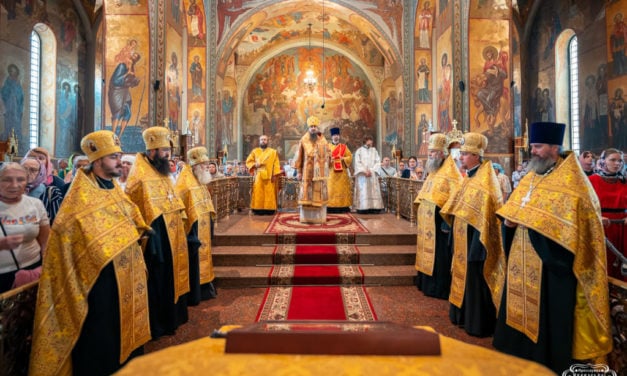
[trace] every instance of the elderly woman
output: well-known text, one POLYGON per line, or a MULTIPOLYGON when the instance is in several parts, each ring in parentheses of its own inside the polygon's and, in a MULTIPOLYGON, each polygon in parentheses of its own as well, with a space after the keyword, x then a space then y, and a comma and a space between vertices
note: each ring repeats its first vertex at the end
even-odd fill
POLYGON ((65 183, 63 179, 62 179, 57 176, 53 175, 53 166, 48 152, 45 148, 41 147, 37 147, 31 149, 26 153, 25 158, 32 157, 36 158, 42 165, 44 165, 47 173, 46 180, 43 182, 48 186, 53 185, 60 189, 62 188, 65 183))
MULTIPOLYGON (((626 179, 622 172, 623 170, 624 161, 623 151, 611 148, 604 150, 599 159, 600 171, 596 174, 590 176, 590 181, 600 201, 602 218, 606 237, 617 249, 622 250, 624 257, 627 250, 627 235, 626 231, 627 223, 627 184, 626 179)), ((609 250, 607 252, 607 262, 608 276, 613 277, 627 281, 626 277, 621 275, 619 267, 612 266, 617 257, 609 250)))
POLYGON ((7 291, 15 285, 20 285, 19 281, 27 282, 37 275, 36 269, 40 270, 42 255, 50 233, 50 226, 47 214, 42 202, 37 199, 24 195, 27 183, 27 173, 24 167, 17 163, 11 162, 0 167, 0 293, 7 291))
POLYGON ((39 199, 42 201, 47 212, 51 226, 52 224, 64 197, 60 189, 53 185, 48 186, 44 183, 47 177, 47 173, 46 169, 42 163, 33 157, 31 157, 22 159, 21 165, 27 170, 27 181, 26 192, 28 196, 39 199))

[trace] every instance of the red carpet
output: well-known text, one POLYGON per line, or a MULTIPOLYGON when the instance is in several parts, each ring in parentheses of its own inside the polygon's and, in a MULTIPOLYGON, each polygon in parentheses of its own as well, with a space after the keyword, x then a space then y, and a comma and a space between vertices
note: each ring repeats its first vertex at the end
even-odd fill
POLYGON ((273 285, 330 285, 334 284, 339 285, 352 285, 363 284, 363 270, 357 265, 296 265, 282 264, 273 267, 270 272, 268 284, 273 285))
POLYGON ((350 286, 346 287, 334 286, 298 286, 294 287, 272 287, 268 289, 255 321, 278 320, 339 320, 362 321, 373 321, 377 320, 374 310, 364 288, 360 286, 350 286))
POLYGON ((275 247, 273 254, 273 264, 359 264, 359 251, 355 245, 306 245, 280 244, 275 247))
POLYGON ((292 233, 276 234, 276 244, 355 244, 355 233, 327 232, 300 232, 298 233, 292 233))
POLYGON ((299 213, 279 213, 274 216, 272 221, 265 230, 265 234, 275 233, 275 234, 298 233, 306 233, 311 232, 320 233, 325 232, 331 234, 338 232, 349 233, 366 233, 369 231, 355 217, 348 213, 336 214, 327 214, 327 222, 323 224, 308 224, 300 223, 299 218, 299 213))

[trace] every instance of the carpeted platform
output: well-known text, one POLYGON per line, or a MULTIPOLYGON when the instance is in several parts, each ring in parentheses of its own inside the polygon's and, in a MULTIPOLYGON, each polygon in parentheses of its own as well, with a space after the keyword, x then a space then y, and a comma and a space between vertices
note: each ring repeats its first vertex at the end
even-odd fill
POLYGON ((375 321, 377 318, 369 298, 363 286, 297 286, 293 287, 270 287, 267 291, 255 321, 276 320, 338 320, 361 321, 375 321))
POLYGON ((306 224, 299 222, 299 213, 277 213, 274 217, 264 232, 266 234, 313 233, 368 233, 369 231, 352 215, 348 213, 336 214, 327 214, 327 222, 323 224, 306 224))
POLYGON ((273 251, 273 264, 358 264, 360 260, 359 250, 356 246, 347 244, 329 245, 311 245, 289 244, 278 244, 273 251))

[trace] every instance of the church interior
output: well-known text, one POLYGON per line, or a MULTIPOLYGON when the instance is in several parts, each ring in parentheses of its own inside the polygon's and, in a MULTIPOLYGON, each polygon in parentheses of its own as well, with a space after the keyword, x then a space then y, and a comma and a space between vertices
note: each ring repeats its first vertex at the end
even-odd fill
MULTIPOLYGON (((600 155, 606 148, 627 149, 627 120, 623 95, 627 89, 626 0, 167 0, 0 0, 0 149, 5 161, 19 161, 32 147, 45 147, 55 164, 81 152, 81 138, 92 131, 110 130, 118 136, 125 154, 145 152, 142 131, 157 125, 169 129, 173 155, 183 161, 189 148, 204 146, 220 168, 244 161, 265 134, 285 166, 293 161, 310 116, 320 118, 319 130, 330 140, 330 128, 340 127, 342 140, 353 153, 367 136, 373 136, 375 148, 395 166, 411 156, 427 161, 429 134, 476 132, 488 139, 484 158, 501 165, 508 176, 530 158, 528 135, 532 122, 566 123, 563 149, 600 155)), ((448 321, 448 301, 424 297, 415 286, 416 218, 413 203, 422 183, 396 179, 382 214, 354 215, 360 228, 348 244, 359 249, 360 280, 376 320, 430 328, 446 336, 441 348, 459 352, 462 364, 473 367, 473 356, 486 367, 479 374, 498 370, 518 374, 547 371, 533 363, 496 357, 491 338, 472 337, 448 321)), ((172 335, 147 343, 146 357, 208 336, 225 325, 245 325, 259 321, 270 284, 291 286, 293 281, 271 282, 281 231, 268 232, 276 219, 249 214, 250 179, 228 178, 210 184, 217 215, 212 240, 218 297, 190 309, 190 321, 172 335)), ((6 296, 0 293, 0 360, 12 363, 12 374, 22 374, 28 345, 6 350, 27 335, 5 324, 17 312, 32 310, 33 292, 25 289, 6 296)), ((619 374, 627 373, 627 316, 613 315, 614 350, 605 361, 619 374)), ((344 374, 350 367, 362 373, 384 364, 365 356, 365 363, 328 359, 330 369, 344 374)), ((285 215, 297 210, 294 183, 283 178, 278 211, 285 215)), ((163 362, 130 364, 129 374, 165 369, 186 351, 163 353, 163 362)), ((627 299, 627 283, 610 277, 612 312, 622 311, 627 299)), ((289 370, 290 358, 263 359, 240 372, 284 367, 289 370)), ((233 370, 238 368, 215 355, 209 361, 233 370)), ((441 362, 432 369, 463 373, 441 362)), ((199 364, 206 347, 191 351, 199 364)), ((399 362, 388 374, 408 371, 399 362)), ((407 365, 429 371, 419 362, 407 365)))

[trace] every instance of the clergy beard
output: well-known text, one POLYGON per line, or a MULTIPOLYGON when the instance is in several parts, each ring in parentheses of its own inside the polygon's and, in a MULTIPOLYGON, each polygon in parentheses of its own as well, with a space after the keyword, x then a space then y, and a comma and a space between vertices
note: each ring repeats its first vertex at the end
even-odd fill
POLYGON ((311 133, 310 131, 309 136, 310 136, 310 140, 313 144, 314 143, 318 140, 318 133, 311 133))
POLYGON ((549 170, 555 163, 555 161, 549 158, 543 159, 537 156, 533 156, 529 163, 528 168, 530 170, 535 171, 536 174, 544 174, 549 171, 549 170))
POLYGON ((162 158, 155 154, 154 159, 149 159, 149 160, 151 164, 161 175, 168 176, 170 172, 169 159, 167 158, 162 158))
POLYGON ((438 170, 442 165, 444 161, 444 158, 428 158, 426 165, 426 172, 430 174, 438 170))
POLYGON ((266 144, 260 144, 260 148, 262 149, 266 149, 268 145, 266 144))
POLYGON ((202 168, 202 166, 197 166, 200 168, 196 168, 196 166, 194 166, 194 175, 197 179, 199 183, 203 185, 207 185, 212 179, 212 177, 209 171, 202 168))

